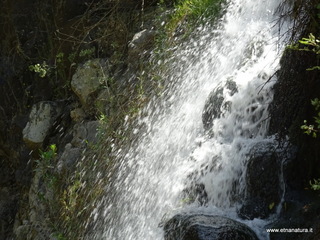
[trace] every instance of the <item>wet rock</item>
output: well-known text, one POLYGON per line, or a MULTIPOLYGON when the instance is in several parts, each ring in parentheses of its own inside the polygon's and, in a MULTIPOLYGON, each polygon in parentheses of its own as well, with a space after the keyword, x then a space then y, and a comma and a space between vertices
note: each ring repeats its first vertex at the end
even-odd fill
POLYGON ((230 108, 230 102, 224 102, 224 94, 228 94, 232 97, 238 90, 235 82, 231 80, 228 80, 224 86, 219 86, 212 91, 206 101, 202 115, 202 120, 204 128, 207 131, 211 129, 213 125, 213 120, 220 117, 221 115, 222 114, 230 108), (229 92, 224 92, 227 91, 229 92))
POLYGON ((311 51, 298 51, 287 48, 282 57, 280 62, 281 68, 277 73, 277 81, 273 88, 274 90, 274 97, 269 109, 271 117, 270 120, 270 128, 269 130, 270 134, 278 134, 282 137, 290 136, 293 141, 295 141, 303 134, 300 128, 307 116, 311 117, 312 107, 310 100, 319 96, 320 86, 319 81, 319 71, 307 71, 307 69, 317 65, 317 56, 311 51))
POLYGON ((109 76, 109 69, 107 61, 103 59, 94 59, 86 62, 82 65, 78 67, 75 73, 72 78, 71 87, 74 92, 78 97, 82 105, 87 109, 91 109, 92 100, 91 97, 98 92, 101 88, 106 83, 109 76))
POLYGON ((184 189, 182 193, 182 198, 185 202, 189 204, 194 202, 199 204, 203 206, 207 205, 208 201, 208 196, 205 185, 203 181, 203 177, 213 172, 219 171, 220 167, 218 163, 221 160, 219 156, 214 156, 209 160, 202 164, 201 164, 200 168, 194 171, 188 175, 186 183, 186 187, 184 189))
POLYGON ((130 41, 129 46, 129 54, 137 53, 142 52, 148 48, 152 42, 155 36, 155 31, 146 29, 143 30, 135 34, 132 40, 130 41))
POLYGON ((191 186, 184 189, 183 192, 183 198, 184 202, 189 203, 196 202, 202 206, 207 204, 208 202, 208 196, 203 183, 198 183, 191 185, 191 186))
POLYGON ((299 230, 306 229, 309 230, 305 233, 301 232, 290 232, 270 233, 270 240, 289 240, 293 239, 312 240, 318 240, 320 235, 320 197, 318 193, 314 191, 310 190, 305 190, 301 191, 289 191, 285 196, 281 211, 280 216, 276 221, 265 227, 267 228, 286 229, 299 230))
MULTIPOLYGON (((252 220, 255 218, 259 218, 263 219, 267 218, 270 214, 270 210, 268 205, 265 199, 257 197, 253 197, 251 198, 247 198, 244 202, 241 207, 238 211, 238 215, 243 219, 247 219, 252 220)), ((275 210, 275 206, 271 202, 270 206, 275 210)))
POLYGON ((280 203, 281 197, 280 174, 280 160, 273 143, 261 142, 254 146, 249 153, 249 160, 246 175, 247 194, 244 203, 238 212, 239 216, 245 219, 262 218, 267 218, 271 213, 275 212, 276 206, 280 203))
POLYGON ((36 104, 32 107, 29 117, 29 121, 23 130, 23 138, 27 145, 31 148, 39 147, 45 139, 49 133, 50 130, 61 111, 61 109, 57 103, 49 101, 44 101, 36 104))
POLYGON ((258 240, 256 234, 247 226, 241 223, 231 219, 225 217, 219 216, 213 216, 197 214, 193 215, 189 215, 176 215, 166 223, 164 227, 165 235, 165 240, 206 240, 210 239, 221 240, 231 240, 229 239, 238 240, 242 239, 251 240, 258 240))
POLYGON ((128 57, 129 65, 133 67, 135 67, 139 66, 140 60, 142 61, 143 57, 144 57, 148 56, 151 48, 154 42, 155 32, 156 31, 150 30, 145 29, 140 32, 136 33, 131 41, 128 46, 128 57))

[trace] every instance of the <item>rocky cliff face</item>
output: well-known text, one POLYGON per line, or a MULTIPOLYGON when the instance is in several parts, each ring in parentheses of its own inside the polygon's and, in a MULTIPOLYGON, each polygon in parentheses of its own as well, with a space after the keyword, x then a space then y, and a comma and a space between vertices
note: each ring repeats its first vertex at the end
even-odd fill
MULTIPOLYGON (((320 234, 319 217, 319 196, 317 192, 311 189, 310 180, 319 178, 320 174, 319 148, 320 140, 307 135, 301 128, 305 119, 312 125, 315 117, 318 113, 311 104, 311 100, 319 97, 320 83, 319 84, 320 71, 316 69, 312 70, 307 70, 319 65, 318 56, 311 48, 306 48, 301 44, 294 47, 288 47, 284 53, 280 63, 281 67, 277 74, 278 80, 274 87, 274 100, 270 107, 270 134, 277 134, 280 143, 289 142, 291 146, 285 151, 291 156, 290 160, 283 163, 283 177, 285 188, 283 199, 283 204, 280 217, 272 226, 277 228, 298 227, 313 228, 313 233, 295 235, 296 238, 303 239, 318 239, 320 234)), ((294 37, 303 38, 307 38, 311 32, 319 37, 319 17, 313 18, 313 16, 319 12, 316 8, 319 2, 313 1, 308 1, 304 4, 300 5, 296 2, 295 4, 296 10, 305 10, 305 14, 301 14, 296 20, 297 24, 302 32, 294 32, 294 34, 300 33, 301 35, 294 37)), ((270 234, 270 239, 292 239, 292 234, 275 234, 270 234)))
POLYGON ((0 71, 0 99, 1 103, 0 122, 0 239, 63 239, 61 228, 68 226, 73 233, 63 236, 69 239, 78 239, 84 233, 76 229, 80 219, 88 219, 90 205, 99 194, 101 183, 92 182, 96 189, 83 192, 83 185, 92 176, 80 172, 95 166, 101 147, 97 144, 103 142, 110 146, 103 147, 106 153, 112 144, 108 141, 126 116, 130 116, 141 102, 137 93, 138 75, 143 62, 153 44, 154 30, 154 22, 150 16, 156 9, 157 1, 93 1, 88 5, 86 1, 27 2, 23 0, 12 2, 3 0, 3 10, 0 15, 1 22, 0 71))
MULTIPOLYGON (((281 68, 278 73, 278 81, 274 87, 274 100, 270 107, 271 120, 270 127, 271 134, 277 133, 280 143, 289 141, 291 145, 286 151, 291 156, 290 160, 283 163, 283 169, 285 189, 283 200, 283 206, 280 220, 275 223, 274 227, 280 228, 293 227, 300 227, 313 228, 314 234, 300 234, 298 238, 305 239, 317 239, 320 230, 319 221, 319 197, 317 193, 310 188, 310 180, 319 178, 320 174, 319 143, 319 139, 306 135, 301 127, 306 119, 309 122, 313 122, 313 117, 317 114, 314 110, 311 104, 311 100, 319 96, 320 85, 318 80, 320 76, 319 70, 308 71, 307 69, 318 64, 317 58, 314 53, 310 52, 287 49, 282 58, 281 63, 281 68)), ((290 239, 292 235, 271 234, 271 239, 290 239)))

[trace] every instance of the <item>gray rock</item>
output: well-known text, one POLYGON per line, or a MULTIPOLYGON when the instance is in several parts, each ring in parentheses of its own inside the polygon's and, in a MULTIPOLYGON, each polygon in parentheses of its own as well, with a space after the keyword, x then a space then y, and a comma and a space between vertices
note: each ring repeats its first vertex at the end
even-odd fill
POLYGON ((164 227, 165 235, 164 239, 167 240, 231 240, 244 240, 242 239, 251 240, 258 240, 258 238, 254 232, 246 225, 231 219, 225 217, 219 216, 212 216, 206 215, 197 214, 193 215, 176 215, 166 223, 164 227))
POLYGON ((95 94, 107 82, 109 75, 108 65, 106 60, 102 59, 94 59, 86 62, 82 65, 78 67, 75 73, 72 78, 71 87, 74 92, 78 97, 83 106, 87 108, 91 108, 90 104, 92 103, 92 99, 90 99, 90 96, 95 94))
POLYGON ((99 121, 89 121, 91 122, 87 122, 80 124, 76 124, 74 128, 73 137, 71 144, 75 147, 81 147, 87 144, 96 144, 98 140, 97 133, 98 133, 99 121))
POLYGON ((29 215, 30 222, 43 222, 47 216, 48 212, 47 211, 46 201, 50 202, 54 199, 50 198, 53 197, 50 192, 51 190, 46 185, 46 181, 45 183, 44 176, 45 172, 41 170, 35 172, 35 174, 32 180, 31 186, 30 187, 28 196, 29 200, 30 211, 28 215, 29 215))
POLYGON ((28 225, 20 225, 22 226, 18 226, 15 230, 14 232, 15 238, 17 240, 26 240, 28 235, 29 235, 30 230, 31 232, 31 227, 28 225))
POLYGON ((145 29, 135 34, 133 38, 130 42, 128 46, 128 57, 129 65, 135 67, 139 66, 140 59, 143 59, 144 56, 148 56, 148 52, 149 53, 152 46, 153 46, 155 34, 155 31, 145 29))
POLYGON ((70 143, 65 146, 65 149, 58 162, 57 167, 58 173, 67 172, 72 172, 75 167, 77 162, 81 157, 81 149, 77 148, 73 148, 71 144, 70 143))
POLYGON ((235 82, 231 80, 228 80, 224 86, 219 86, 212 91, 209 95, 208 99, 206 101, 204 109, 202 115, 202 119, 203 125, 205 130, 208 131, 212 128, 213 124, 213 120, 220 117, 223 112, 228 111, 230 107, 230 103, 228 102, 224 102, 224 97, 223 95, 225 90, 229 91, 230 96, 233 96, 238 90, 235 82))
POLYGON ((70 116, 72 120, 76 122, 80 122, 84 120, 86 116, 86 115, 83 109, 81 108, 76 108, 71 111, 70 112, 70 116))
POLYGON ((133 49, 141 49, 141 48, 146 46, 154 37, 155 36, 155 32, 153 30, 149 30, 145 29, 135 34, 133 38, 129 44, 129 48, 132 50, 133 49))
POLYGON ((31 147, 35 145, 39 145, 43 142, 61 111, 61 108, 54 102, 48 101, 44 101, 36 104, 32 107, 29 117, 29 121, 23 130, 23 138, 27 145, 31 147))

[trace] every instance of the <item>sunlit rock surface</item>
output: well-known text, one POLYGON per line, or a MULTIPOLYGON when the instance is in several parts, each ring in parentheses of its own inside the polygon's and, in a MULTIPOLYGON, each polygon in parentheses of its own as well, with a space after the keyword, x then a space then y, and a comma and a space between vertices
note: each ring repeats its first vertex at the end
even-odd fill
POLYGON ((108 62, 104 59, 94 59, 86 62, 82 65, 78 67, 75 73, 72 78, 71 85, 72 89, 78 97, 83 106, 90 108, 89 104, 93 102, 89 100, 91 95, 98 92, 103 84, 105 84, 109 76, 108 62))
POLYGON ((29 121, 26 126, 23 130, 23 138, 27 145, 40 145, 44 140, 49 132, 50 128, 53 126, 54 122, 59 115, 61 110, 55 102, 44 101, 38 103, 33 106, 29 116, 29 121))

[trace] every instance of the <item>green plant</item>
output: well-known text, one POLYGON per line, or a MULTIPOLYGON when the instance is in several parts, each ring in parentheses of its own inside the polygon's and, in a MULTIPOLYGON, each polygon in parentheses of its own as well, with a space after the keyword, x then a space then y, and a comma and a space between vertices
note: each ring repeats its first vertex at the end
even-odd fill
POLYGON ((311 187, 311 189, 316 190, 320 190, 320 179, 314 179, 313 182, 311 180, 309 183, 311 187))
POLYGON ((64 68, 64 54, 63 52, 59 52, 55 57, 55 60, 53 65, 49 66, 46 61, 42 61, 44 62, 41 64, 38 63, 33 65, 29 65, 29 70, 33 72, 38 73, 39 77, 43 78, 50 75, 52 73, 54 73, 56 76, 62 73, 62 69, 64 68))
POLYGON ((301 127, 301 129, 305 131, 303 132, 309 135, 310 135, 315 138, 317 137, 317 133, 319 132, 320 128, 320 100, 317 98, 313 99, 315 100, 311 100, 311 103, 314 107, 317 112, 317 116, 314 117, 315 123, 317 125, 309 124, 308 125, 307 120, 304 120, 304 123, 301 127))
POLYGON ((268 207, 270 209, 268 210, 272 210, 275 206, 275 203, 273 202, 271 203, 270 203, 268 207))
MULTIPOLYGON (((320 40, 315 37, 312 33, 310 33, 308 38, 301 38, 303 39, 298 42, 306 46, 302 49, 299 50, 310 51, 311 51, 318 55, 320 54, 320 40)), ((313 67, 306 69, 308 70, 320 70, 320 66, 315 66, 313 67)))
POLYGON ((54 165, 54 161, 56 157, 57 153, 57 148, 55 144, 51 144, 48 149, 47 151, 43 151, 40 149, 39 151, 40 155, 40 159, 36 160, 37 166, 34 171, 40 173, 44 180, 46 185, 47 186, 52 189, 54 188, 56 183, 57 183, 58 179, 52 171, 53 171, 54 165))
POLYGON ((66 236, 65 238, 64 235, 61 233, 56 233, 54 234, 53 234, 56 239, 59 240, 67 240, 66 236))
MULTIPOLYGON (((308 37, 309 38, 303 38, 297 42, 300 42, 297 44, 288 46, 289 49, 303 51, 308 51, 313 52, 317 55, 319 55, 320 53, 320 40, 315 37, 311 32, 308 37), (301 46, 302 44, 302 48, 301 46)), ((314 70, 320 70, 320 66, 314 66, 310 68, 305 69, 309 71, 314 70)))
MULTIPOLYGON (((309 46, 315 47, 311 49, 313 51, 317 54, 319 54, 320 52, 320 40, 316 39, 316 37, 311 33, 310 33, 308 38, 301 38, 303 39, 299 40, 299 44, 300 43, 304 45, 309 46)), ((310 49, 306 48, 302 49, 305 50, 309 51, 310 49)))
POLYGON ((46 151, 44 151, 40 150, 40 155, 41 159, 50 160, 54 158, 55 156, 56 158, 57 153, 57 149, 56 144, 52 144, 48 147, 50 148, 46 151))
POLYGON ((39 64, 31 65, 29 66, 29 70, 39 74, 40 77, 43 78, 48 74, 49 68, 49 67, 45 61, 41 64, 37 63, 39 64))
POLYGON ((39 172, 39 171, 45 175, 46 174, 48 170, 53 168, 52 162, 56 156, 57 154, 57 148, 55 144, 51 144, 48 149, 47 151, 43 151, 40 149, 39 151, 40 155, 40 159, 36 160, 37 166, 35 170, 39 172))
POLYGON ((94 56, 96 49, 95 47, 91 47, 93 48, 85 49, 81 50, 79 54, 79 57, 88 57, 89 59, 94 57, 94 56))

